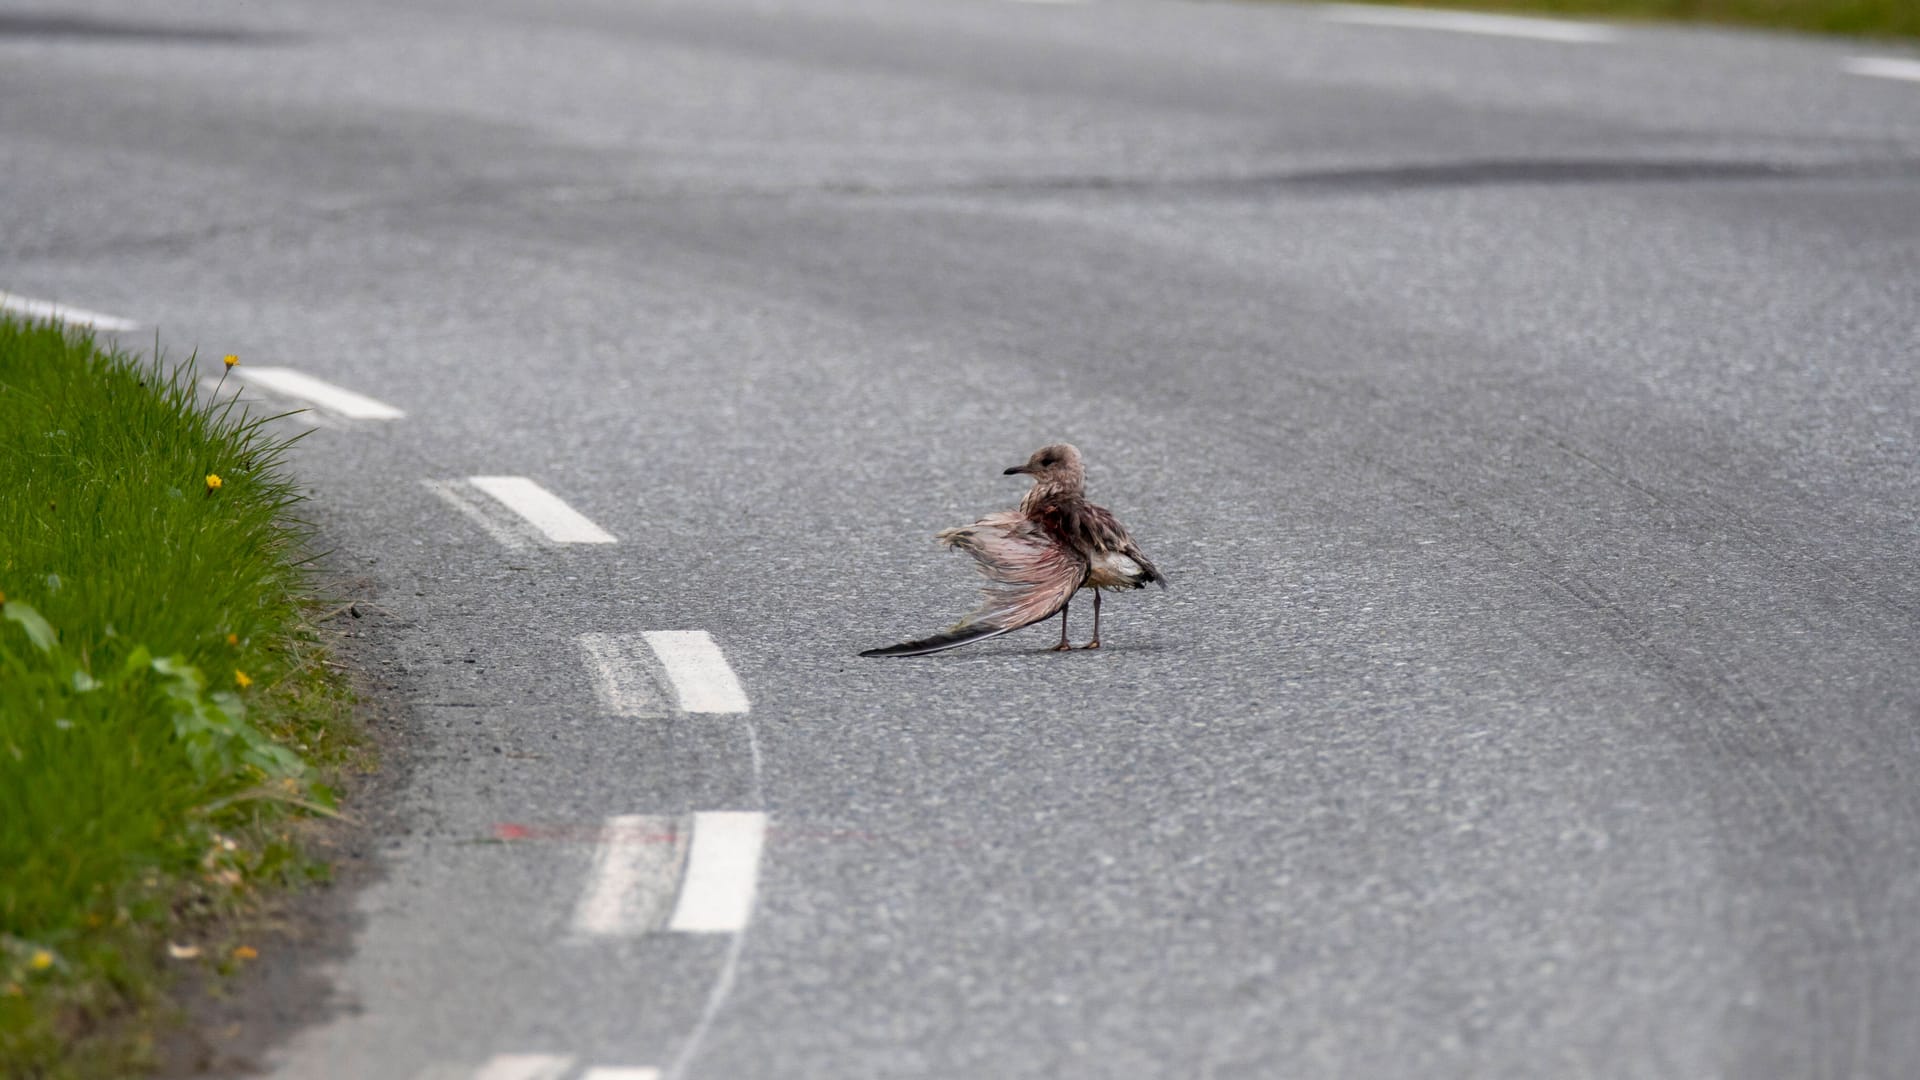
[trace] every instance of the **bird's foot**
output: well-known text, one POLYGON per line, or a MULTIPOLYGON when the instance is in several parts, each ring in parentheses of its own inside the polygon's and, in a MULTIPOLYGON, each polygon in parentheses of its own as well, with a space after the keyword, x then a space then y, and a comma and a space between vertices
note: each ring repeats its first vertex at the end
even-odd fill
POLYGON ((1090 650, 1099 649, 1101 646, 1100 640, 1096 639, 1081 647, 1086 650, 1090 650))
POLYGON ((1063 641, 1048 650, 1057 652, 1064 651, 1073 651, 1073 646, 1063 641))

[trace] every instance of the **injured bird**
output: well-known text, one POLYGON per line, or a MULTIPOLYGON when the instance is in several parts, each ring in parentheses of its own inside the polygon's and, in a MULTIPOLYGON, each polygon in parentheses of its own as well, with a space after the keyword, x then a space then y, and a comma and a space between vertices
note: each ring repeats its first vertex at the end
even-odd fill
POLYGON ((941 531, 938 540, 973 557, 986 580, 983 606, 948 629, 927 638, 862 652, 860 656, 917 656, 940 652, 1011 632, 1060 614, 1062 636, 1053 651, 1069 650, 1066 621, 1070 599, 1081 588, 1094 590, 1094 631, 1086 649, 1098 649, 1101 590, 1139 589, 1152 582, 1166 588, 1166 580, 1110 512, 1085 500, 1082 456, 1071 444, 1053 444, 1036 451, 1025 464, 1005 469, 1006 475, 1029 474, 1034 482, 1016 510, 994 514, 970 525, 941 531))

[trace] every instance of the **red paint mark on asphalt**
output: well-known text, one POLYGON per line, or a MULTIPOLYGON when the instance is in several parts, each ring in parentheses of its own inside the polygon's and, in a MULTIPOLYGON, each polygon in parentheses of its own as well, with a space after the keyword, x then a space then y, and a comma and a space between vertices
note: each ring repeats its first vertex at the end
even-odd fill
POLYGON ((634 828, 610 828, 597 824, 553 825, 530 825, 514 823, 501 823, 494 826, 494 838, 503 841, 539 840, 560 842, 606 844, 638 844, 675 843, 679 837, 677 831, 634 828))

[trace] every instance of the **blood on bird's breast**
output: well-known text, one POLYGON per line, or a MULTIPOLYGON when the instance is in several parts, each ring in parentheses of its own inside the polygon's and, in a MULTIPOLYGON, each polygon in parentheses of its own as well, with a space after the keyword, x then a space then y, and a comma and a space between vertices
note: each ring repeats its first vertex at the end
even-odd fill
POLYGON ((1058 503, 1048 502, 1033 507, 1029 516, 1038 523, 1047 536, 1055 542, 1068 547, 1080 547, 1080 538, 1075 535, 1077 522, 1074 514, 1067 508, 1058 503))

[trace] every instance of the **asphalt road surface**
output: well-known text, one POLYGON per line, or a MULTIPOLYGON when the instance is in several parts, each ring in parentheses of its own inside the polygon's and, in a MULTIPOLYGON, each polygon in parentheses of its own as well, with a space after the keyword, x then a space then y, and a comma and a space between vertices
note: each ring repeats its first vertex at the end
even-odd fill
POLYGON ((336 586, 366 605, 357 651, 399 728, 398 785, 351 936, 306 1024, 259 1051, 276 1076, 303 1078, 1909 1077, 1920 1073, 1920 438, 1920 82, 1898 47, 1637 26, 1387 25, 1341 9, 1241 3, 814 0, 118 3, 0 7, 0 290, 127 319, 129 342, 240 355, 250 394, 316 408, 295 458, 336 586), (854 656, 944 626, 971 605, 972 575, 929 537, 1019 496, 1003 469, 1053 439, 1086 452, 1093 496, 1125 520, 1174 585, 1107 603, 1101 652, 1048 653, 1050 626, 919 661, 854 656))

